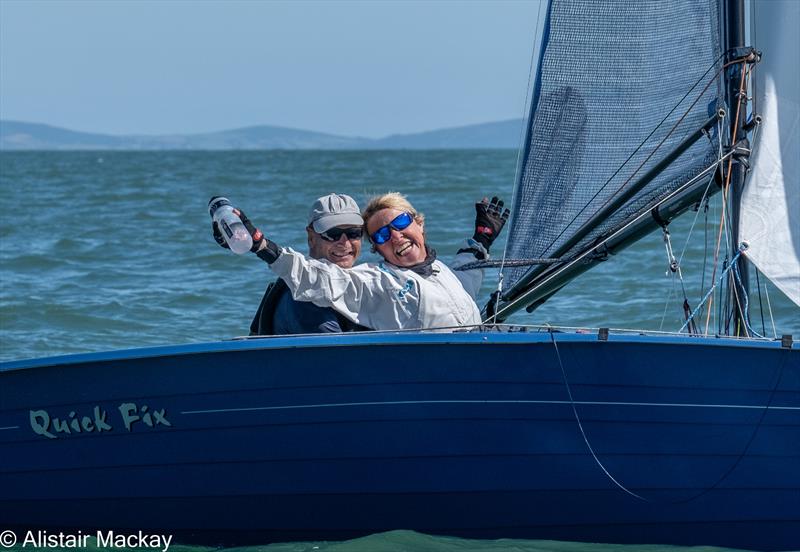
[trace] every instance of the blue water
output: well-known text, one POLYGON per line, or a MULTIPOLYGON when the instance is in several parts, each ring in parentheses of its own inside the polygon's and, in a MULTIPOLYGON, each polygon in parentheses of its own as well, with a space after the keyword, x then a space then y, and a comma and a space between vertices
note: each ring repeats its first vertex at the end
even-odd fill
MULTIPOLYGON (((227 194, 276 242, 305 251, 306 211, 316 197, 334 191, 351 194, 362 204, 369 196, 390 190, 405 192, 418 209, 426 213, 428 239, 445 259, 453 254, 460 239, 472 233, 475 200, 498 193, 510 202, 516 154, 512 151, 388 152, 77 152, 0 153, 0 194, 4 206, 0 224, 0 360, 153 345, 209 341, 245 334, 264 288, 272 277, 264 263, 250 255, 239 257, 219 248, 212 239, 206 205, 212 194, 227 194)), ((667 264, 662 238, 657 233, 575 281, 533 314, 516 315, 511 322, 576 326, 678 330, 684 318, 674 279, 665 275, 667 264)), ((618 546, 546 541, 475 541, 397 531, 341 543, 295 543, 247 548, 251 550, 292 551, 319 550, 336 551, 550 551, 579 552, 688 550, 669 546, 618 546)), ((711 223, 719 214, 711 207, 706 237, 704 215, 699 215, 683 265, 685 284, 694 303, 700 298, 704 251, 716 235, 711 223)), ((800 335, 799 311, 769 285, 762 293, 764 306, 768 292, 777 332, 800 335)), ((671 228, 676 253, 681 253, 696 213, 690 213, 671 228)), ((489 271, 483 295, 487 297, 497 283, 497 274, 489 271)), ((767 312, 763 329, 772 336, 772 322, 767 312)), ((761 313, 756 305, 753 322, 761 329, 761 313)), ((363 259, 376 259, 365 246, 363 259)), ((170 549, 200 552, 204 547, 170 549)), ((502 252, 502 241, 495 245, 496 256, 502 252)))
MULTIPOLYGON (((206 205, 213 194, 230 196, 275 242, 305 251, 306 212, 315 198, 332 191, 347 193, 363 203, 369 196, 390 190, 402 191, 427 218, 428 239, 445 260, 453 254, 461 238, 472 233, 475 199, 498 194, 511 201, 516 153, 511 151, 290 152, 29 152, 0 154, 0 193, 4 206, 0 224, 0 360, 164 344, 211 341, 245 334, 264 288, 272 278, 267 266, 251 255, 239 257, 219 248, 212 239, 206 205)), ((675 279, 665 275, 668 262, 659 232, 574 281, 537 311, 515 315, 510 321, 516 323, 677 331, 683 323, 682 300, 675 279)), ((708 215, 708 234, 704 234, 704 215, 698 216, 683 266, 684 281, 693 305, 700 299, 705 245, 713 250, 718 214, 713 206, 708 215)), ((760 295, 764 313, 763 330, 772 337, 773 329, 767 306, 767 292, 777 333, 800 335, 800 311, 771 286, 760 295)), ((673 247, 680 256, 696 213, 690 212, 672 227, 673 247)), ((497 275, 493 269, 487 273, 484 298, 496 287, 497 275)), ((762 331, 762 314, 754 295, 753 324, 762 331)), ((364 261, 377 258, 364 246, 364 261)), ((495 256, 502 254, 502 239, 494 247, 495 256)))
MULTIPOLYGON (((431 536, 410 531, 398 530, 341 542, 315 542, 279 543, 266 546, 257 546, 226 549, 198 546, 174 545, 169 546, 169 552, 370 552, 626 552, 734 552, 738 549, 703 546, 695 547, 687 547, 656 545, 617 545, 539 540, 514 540, 510 539, 488 540, 474 540, 449 537, 431 536)), ((91 552, 103 549, 98 547, 94 538, 90 538, 87 547, 79 550, 91 552)), ((157 550, 154 548, 114 548, 117 552, 131 550, 157 550)), ((9 549, 15 552, 23 552, 30 549, 17 545, 9 549)), ((75 548, 48 548, 48 550, 72 552, 75 548)))

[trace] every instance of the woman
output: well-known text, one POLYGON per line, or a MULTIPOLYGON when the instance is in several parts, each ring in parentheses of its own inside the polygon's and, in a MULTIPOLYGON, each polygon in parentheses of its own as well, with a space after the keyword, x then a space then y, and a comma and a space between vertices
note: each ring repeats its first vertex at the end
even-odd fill
MULTIPOLYGON (((332 264, 311 259, 289 248, 281 248, 263 236, 242 213, 241 218, 254 238, 253 250, 289 287, 295 300, 311 302, 319 306, 331 307, 353 322, 377 330, 436 328, 442 329, 481 324, 480 312, 474 300, 482 281, 482 270, 451 271, 425 243, 424 218, 400 193, 389 193, 371 199, 362 214, 366 231, 374 250, 384 258, 382 262, 361 264, 347 270, 332 264)), ((491 203, 485 199, 477 205, 476 232, 456 257, 455 267, 487 257, 489 247, 508 219, 508 209, 502 211, 503 202, 494 197, 491 203)))

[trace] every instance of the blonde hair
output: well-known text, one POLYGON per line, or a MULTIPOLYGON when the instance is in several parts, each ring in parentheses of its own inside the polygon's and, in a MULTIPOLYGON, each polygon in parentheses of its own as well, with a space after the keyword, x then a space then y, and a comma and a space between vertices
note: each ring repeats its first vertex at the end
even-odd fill
POLYGON ((416 211, 413 206, 404 195, 398 192, 390 192, 377 196, 373 196, 368 202, 362 213, 362 217, 364 221, 364 231, 371 245, 371 252, 376 253, 378 252, 367 227, 369 219, 379 211, 386 209, 394 209, 411 214, 417 224, 423 227, 423 236, 424 234, 424 214, 416 211))
POLYGON ((407 212, 412 215, 414 219, 418 224, 423 225, 425 219, 424 214, 417 212, 412 205, 403 194, 396 192, 388 192, 371 198, 362 212, 362 217, 364 221, 364 227, 366 231, 369 219, 379 211, 387 208, 407 212))

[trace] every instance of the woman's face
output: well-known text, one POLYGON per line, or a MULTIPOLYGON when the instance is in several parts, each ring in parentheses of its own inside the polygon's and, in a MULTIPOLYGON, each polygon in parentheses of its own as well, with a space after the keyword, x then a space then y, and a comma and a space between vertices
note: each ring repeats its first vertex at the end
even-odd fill
MULTIPOLYGON (((389 226, 390 236, 389 240, 382 244, 375 244, 375 249, 385 260, 394 265, 402 267, 409 267, 417 264, 425 260, 427 255, 425 247, 425 240, 423 230, 423 226, 415 220, 408 226, 401 231, 389 226)), ((391 208, 386 208, 375 213, 367 223, 367 231, 370 236, 383 226, 389 225, 396 218, 405 212, 391 208)))

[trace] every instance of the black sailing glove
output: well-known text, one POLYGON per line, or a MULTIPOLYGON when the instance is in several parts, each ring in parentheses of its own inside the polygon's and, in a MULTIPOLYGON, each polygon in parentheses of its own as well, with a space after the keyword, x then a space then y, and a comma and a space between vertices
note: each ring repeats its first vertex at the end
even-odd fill
POLYGON ((503 210, 504 202, 495 196, 490 201, 486 198, 475 204, 476 210, 475 233, 472 238, 482 244, 488 252, 491 245, 498 236, 509 217, 510 213, 508 208, 503 210))
MULTIPOLYGON (((247 216, 239 209, 232 210, 241 220, 243 224, 251 236, 253 243, 250 251, 256 253, 257 256, 269 264, 275 261, 280 254, 279 247, 273 242, 267 239, 260 230, 255 227, 247 216)), ((216 221, 212 222, 212 231, 215 241, 223 248, 229 249, 229 246, 223 237, 216 221)))
POLYGON ((229 245, 228 245, 223 236, 216 221, 212 221, 212 233, 214 238, 218 245, 226 249, 230 249, 229 245))

